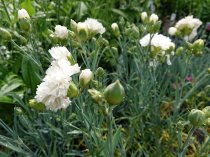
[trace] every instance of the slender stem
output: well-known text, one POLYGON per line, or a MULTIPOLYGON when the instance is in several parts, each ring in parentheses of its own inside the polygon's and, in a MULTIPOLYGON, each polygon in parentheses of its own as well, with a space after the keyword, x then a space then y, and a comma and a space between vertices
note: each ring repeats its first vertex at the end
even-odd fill
POLYGON ((186 152, 188 147, 190 143, 190 139, 192 136, 196 128, 194 125, 190 130, 188 134, 187 138, 183 146, 181 154, 180 153, 179 157, 185 157, 186 152))
POLYGON ((8 11, 4 0, 1 0, 3 5, 8 18, 11 23, 13 21, 11 19, 8 11))
POLYGON ((112 126, 112 112, 109 107, 109 111, 107 119, 108 133, 108 146, 109 150, 108 148, 109 152, 109 157, 113 157, 113 152, 112 147, 113 149, 112 143, 112 139, 113 135, 112 131, 113 133, 112 126))

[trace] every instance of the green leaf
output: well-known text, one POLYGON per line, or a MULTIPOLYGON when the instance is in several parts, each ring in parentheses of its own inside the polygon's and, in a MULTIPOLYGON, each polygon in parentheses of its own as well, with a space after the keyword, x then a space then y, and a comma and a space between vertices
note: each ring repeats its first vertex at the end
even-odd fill
POLYGON ((39 75, 40 70, 38 69, 40 68, 29 59, 25 57, 23 57, 21 69, 22 73, 23 79, 26 85, 30 88, 31 88, 33 94, 34 92, 35 94, 36 89, 38 84, 40 83, 41 79, 39 75))
POLYGON ((121 131, 120 133, 121 128, 119 127, 115 133, 112 140, 112 145, 113 143, 112 147, 113 153, 118 143, 121 136, 121 131))
POLYGON ((33 16, 35 14, 35 10, 33 6, 32 7, 32 3, 31 0, 25 0, 22 4, 21 2, 21 7, 25 9, 26 9, 30 16, 33 16))

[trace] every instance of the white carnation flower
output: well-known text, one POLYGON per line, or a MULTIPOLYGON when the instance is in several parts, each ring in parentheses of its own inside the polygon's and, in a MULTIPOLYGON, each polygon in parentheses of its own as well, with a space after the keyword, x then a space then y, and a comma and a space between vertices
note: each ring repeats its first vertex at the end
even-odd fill
POLYGON ((39 85, 37 89, 35 98, 37 102, 40 102, 45 104, 46 108, 51 110, 56 111, 59 109, 64 108, 64 109, 69 105, 70 101, 68 97, 67 96, 67 92, 70 84, 71 78, 71 76, 77 73, 79 73, 80 69, 81 68, 77 65, 79 64, 72 65, 65 59, 62 59, 58 60, 52 61, 51 66, 47 69, 46 74, 46 75, 43 80, 43 82, 39 85))
POLYGON ((93 33, 94 34, 99 34, 97 33, 102 34, 105 32, 105 28, 103 26, 99 21, 98 23, 98 20, 91 18, 87 18, 84 22, 87 26, 89 31, 93 33))
POLYGON ((54 59, 58 60, 63 59, 67 59, 68 56, 70 56, 70 53, 66 47, 54 47, 50 49, 49 52, 54 59))
POLYGON ((30 19, 30 17, 28 13, 25 9, 21 9, 19 10, 18 11, 18 19, 30 19))
POLYGON ((177 30, 178 29, 174 27, 170 27, 168 31, 169 35, 173 36, 174 35, 176 34, 177 30))
POLYGON ((57 25, 55 27, 55 36, 61 39, 65 39, 68 38, 68 30, 65 26, 57 25))
POLYGON ((159 17, 155 14, 154 13, 150 16, 149 21, 155 23, 158 21, 159 17))

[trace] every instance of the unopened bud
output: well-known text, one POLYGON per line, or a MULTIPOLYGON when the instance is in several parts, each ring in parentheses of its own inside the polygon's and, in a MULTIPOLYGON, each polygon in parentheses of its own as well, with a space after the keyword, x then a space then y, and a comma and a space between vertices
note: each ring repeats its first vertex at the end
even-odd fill
POLYGON ((36 102, 36 100, 35 99, 31 99, 30 101, 29 99, 29 106, 34 109, 38 111, 44 111, 45 109, 45 105, 41 103, 36 102))
POLYGON ((55 27, 55 33, 54 33, 56 37, 62 40, 69 38, 68 37, 68 30, 65 26, 57 25, 55 27))
POLYGON ((21 9, 19 10, 18 11, 18 19, 30 19, 30 17, 28 13, 25 9, 21 9))
POLYGON ((79 91, 75 84, 72 82, 71 81, 67 94, 67 96, 71 98, 75 98, 79 96, 79 91))
POLYGON ((31 26, 30 21, 29 19, 23 18, 24 19, 20 19, 19 22, 20 28, 26 32, 29 32, 31 30, 31 26))
POLYGON ((95 73, 96 76, 99 77, 103 77, 105 73, 104 69, 102 67, 98 67, 95 73))
POLYGON ((0 28, 0 37, 5 40, 8 41, 12 39, 12 36, 10 32, 3 28, 0 28))
POLYGON ((78 38, 82 41, 84 41, 88 39, 88 33, 89 35, 88 31, 89 33, 87 25, 85 23, 79 22, 77 25, 77 32, 78 38))
POLYGON ((121 103, 124 99, 125 95, 125 93, 124 89, 119 80, 116 81, 108 86, 106 88, 104 91, 104 96, 107 102, 111 105, 117 105, 121 103))
POLYGON ((115 36, 117 37, 121 36, 120 35, 119 27, 117 23, 113 23, 111 26, 111 27, 113 31, 115 36))
POLYGON ((159 18, 156 14, 152 14, 149 19, 150 22, 155 23, 157 22, 159 18))
POLYGON ((170 27, 168 31, 169 35, 174 36, 176 34, 177 30, 178 29, 174 27, 170 27))
POLYGON ((89 84, 93 77, 93 74, 91 70, 89 69, 85 69, 84 71, 83 69, 79 77, 79 84, 81 88, 84 88, 89 84))
POLYGON ((72 55, 71 54, 67 56, 68 61, 72 64, 70 65, 75 65, 77 63, 74 59, 72 55))
POLYGON ((210 66, 207 71, 208 71, 209 75, 210 73, 210 66))
POLYGON ((210 118, 207 118, 205 122, 206 127, 207 126, 210 126, 210 118))
POLYGON ((204 112, 200 110, 196 109, 192 109, 190 113, 189 112, 189 117, 188 117, 191 124, 195 126, 199 126, 203 125, 204 121, 205 123, 206 118, 204 112))
POLYGON ((210 118, 210 106, 206 106, 202 111, 204 112, 206 118, 210 118))
POLYGON ((196 40, 193 44, 193 48, 198 49, 202 49, 204 46, 204 40, 200 39, 196 40))
MULTIPOLYGON (((106 45, 105 46, 109 45, 109 41, 104 38, 101 36, 97 39, 97 44, 100 46, 106 45)), ((94 38, 93 37, 93 39, 94 39, 94 38)))
POLYGON ((146 12, 142 12, 141 15, 141 19, 144 23, 148 17, 148 16, 146 12))
POLYGON ((73 32, 77 32, 77 23, 73 20, 71 19, 70 25, 71 29, 73 32))
POLYGON ((183 47, 178 47, 180 48, 177 48, 175 53, 177 56, 181 55, 184 49, 183 47))
POLYGON ((15 110, 16 115, 23 115, 23 110, 19 107, 14 107, 14 112, 15 110))
POLYGON ((88 92, 90 95, 92 99, 95 103, 102 103, 104 99, 103 94, 95 89, 89 89, 88 92))

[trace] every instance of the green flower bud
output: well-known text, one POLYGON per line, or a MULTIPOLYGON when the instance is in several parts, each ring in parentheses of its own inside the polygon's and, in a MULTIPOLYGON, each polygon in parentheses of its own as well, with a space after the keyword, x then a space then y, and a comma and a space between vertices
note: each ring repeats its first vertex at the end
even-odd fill
POLYGON ((7 41, 11 40, 12 38, 12 36, 10 32, 3 28, 0 28, 0 37, 3 37, 1 38, 7 41))
POLYGON ((84 71, 83 69, 79 77, 79 85, 83 90, 87 85, 88 87, 88 85, 92 79, 93 78, 93 74, 91 70, 89 69, 85 69, 84 71))
POLYGON ((179 47, 178 49, 177 47, 175 54, 178 56, 180 56, 182 53, 184 49, 183 47, 179 47))
POLYGON ((75 98, 79 96, 79 91, 75 84, 72 82, 71 81, 69 88, 67 92, 67 96, 71 98, 75 98))
POLYGON ((69 30, 68 33, 69 31, 69 35, 73 40, 76 36, 76 34, 72 31, 69 30))
POLYGON ((108 86, 106 88, 104 91, 104 96, 107 102, 111 105, 117 105, 121 103, 124 99, 125 95, 125 93, 124 89, 119 80, 116 81, 108 86))
POLYGON ((54 34, 50 34, 49 37, 53 44, 54 43, 58 43, 58 39, 54 34))
POLYGON ((104 69, 102 67, 98 67, 95 73, 96 76, 99 77, 103 77, 105 73, 104 69))
POLYGON ((73 32, 77 32, 77 23, 73 20, 71 18, 70 25, 71 29, 73 32))
POLYGON ((205 122, 206 127, 207 126, 210 126, 210 118, 207 118, 205 122))
POLYGON ((77 25, 77 35, 78 39, 82 41, 86 41, 88 39, 89 35, 89 33, 87 25, 84 23, 79 22, 77 25))
POLYGON ((111 26, 112 29, 115 36, 118 37, 120 36, 120 32, 119 27, 117 23, 113 23, 111 26))
POLYGON ((206 106, 202 111, 204 112, 206 118, 210 118, 210 106, 206 106))
POLYGON ((193 48, 196 49, 202 49, 204 46, 204 40, 200 39, 196 40, 193 44, 193 48))
POLYGON ((148 20, 148 16, 146 12, 142 12, 141 15, 141 19, 144 23, 145 22, 148 20))
POLYGON ((102 46, 105 45, 105 46, 109 45, 109 41, 104 38, 101 36, 97 39, 97 44, 98 46, 102 46))
POLYGON ((36 100, 35 99, 31 99, 30 101, 29 99, 29 106, 34 109, 38 111, 44 111, 45 109, 45 105, 41 103, 36 102, 36 100))
POLYGON ((205 123, 206 118, 204 112, 200 110, 196 109, 192 109, 190 113, 189 112, 189 117, 188 117, 191 124, 195 126, 199 126, 203 125, 204 121, 205 123))
POLYGON ((23 115, 23 110, 19 107, 14 107, 14 110, 17 115, 23 115))
POLYGON ((92 99, 95 103, 102 103, 104 100, 103 94, 95 89, 89 89, 88 92, 90 95, 92 99))
POLYGON ((207 71, 208 71, 209 75, 210 73, 210 66, 207 71))
POLYGON ((23 19, 19 19, 19 22, 20 28, 26 32, 29 32, 31 29, 30 19, 24 18, 23 19))

